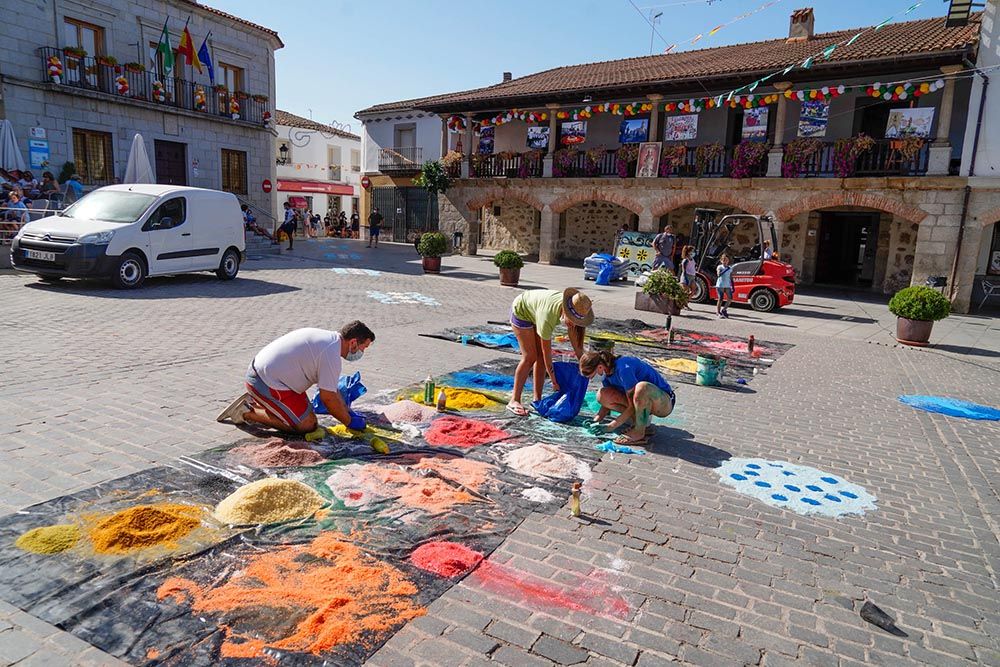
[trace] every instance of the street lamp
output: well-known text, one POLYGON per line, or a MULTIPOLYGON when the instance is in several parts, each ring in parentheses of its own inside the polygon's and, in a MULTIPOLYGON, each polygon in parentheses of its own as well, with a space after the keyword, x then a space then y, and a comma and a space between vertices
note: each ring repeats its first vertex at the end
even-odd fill
POLYGON ((658 12, 654 15, 652 9, 650 13, 651 14, 649 22, 651 26, 650 53, 652 56, 653 48, 654 38, 656 31, 656 24, 661 17, 663 16, 663 12, 658 12))
POLYGON ((286 143, 282 143, 279 148, 280 157, 276 161, 277 164, 282 165, 286 165, 288 162, 288 155, 289 149, 286 143))

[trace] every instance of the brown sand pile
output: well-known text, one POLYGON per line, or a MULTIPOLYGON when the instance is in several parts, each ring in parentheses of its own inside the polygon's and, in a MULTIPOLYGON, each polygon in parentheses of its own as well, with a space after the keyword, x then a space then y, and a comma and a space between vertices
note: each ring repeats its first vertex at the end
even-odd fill
POLYGON ((15 543, 18 548, 40 554, 53 554, 65 551, 73 547, 80 538, 80 532, 79 527, 73 524, 64 524, 39 527, 28 531, 21 535, 15 543))
POLYGON ((232 525, 245 525, 275 523, 311 516, 327 502, 309 486, 294 480, 268 478, 245 485, 220 502, 215 509, 215 517, 221 522, 232 525))
POLYGON ((273 438, 263 443, 252 443, 233 448, 227 454, 227 458, 258 468, 270 468, 304 466, 310 466, 324 461, 324 457, 305 443, 285 440, 281 438, 273 438))
POLYGON ((395 422, 416 423, 429 421, 439 414, 435 408, 423 405, 411 400, 401 400, 386 406, 381 409, 383 415, 391 422, 395 422))
POLYGON ((100 520, 90 528, 89 536, 97 553, 124 553, 159 545, 174 546, 178 540, 187 535, 199 526, 203 508, 189 505, 162 503, 161 504, 141 505, 126 509, 100 520))

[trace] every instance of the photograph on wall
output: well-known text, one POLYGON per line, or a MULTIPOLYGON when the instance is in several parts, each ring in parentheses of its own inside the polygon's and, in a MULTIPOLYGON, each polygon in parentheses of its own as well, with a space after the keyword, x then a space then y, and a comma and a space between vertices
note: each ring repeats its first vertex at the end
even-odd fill
POLYGON ((987 273, 991 275, 1000 275, 1000 251, 993 251, 991 254, 990 263, 988 267, 987 273))
POLYGON ((933 107, 921 108, 896 109, 890 111, 885 136, 890 139, 912 136, 922 138, 929 138, 935 110, 933 107))
POLYGON ((531 150, 547 150, 549 141, 549 126, 529 126, 527 129, 527 148, 531 150))
POLYGON ((631 119, 623 120, 620 127, 619 143, 623 145, 628 144, 645 142, 648 138, 649 118, 631 119))
POLYGON ((766 141, 767 135, 769 109, 765 107, 746 109, 743 115, 742 139, 750 141, 766 141))
POLYGON ((586 121, 569 121, 561 124, 560 133, 560 144, 564 146, 573 146, 583 143, 586 139, 586 135, 587 125, 586 121))
POLYGON ((698 114, 687 114, 667 117, 664 132, 664 141, 683 141, 692 140, 697 137, 698 123, 698 114))
POLYGON ((638 157, 636 178, 654 178, 658 176, 661 147, 661 142, 648 142, 640 145, 638 157))
POLYGON ((804 101, 801 105, 800 117, 797 136, 801 138, 812 138, 825 137, 829 114, 829 103, 824 101, 804 101))
POLYGON ((494 150, 495 127, 482 127, 479 132, 479 143, 478 150, 479 154, 492 154, 494 150))

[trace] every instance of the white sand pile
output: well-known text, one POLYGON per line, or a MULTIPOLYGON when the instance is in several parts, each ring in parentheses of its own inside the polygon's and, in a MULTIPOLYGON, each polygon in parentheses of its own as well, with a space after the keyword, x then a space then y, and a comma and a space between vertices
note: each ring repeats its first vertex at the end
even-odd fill
POLYGON ((547 490, 539 487, 532 487, 521 490, 521 495, 532 502, 541 503, 549 502, 555 499, 555 496, 547 490))
POLYGON ((422 405, 411 400, 401 400, 383 407, 381 410, 382 414, 391 422, 400 422, 411 423, 426 422, 441 414, 433 407, 422 405))
POLYGON ((311 516, 327 502, 310 487, 298 481, 285 479, 267 478, 246 485, 238 489, 219 503, 215 510, 215 517, 221 522, 232 525, 246 525, 274 523, 311 516))
POLYGON ((584 462, 578 460, 555 445, 538 443, 534 445, 520 448, 507 453, 503 458, 504 463, 521 474, 536 478, 578 478, 585 481, 591 477, 590 467, 584 462))

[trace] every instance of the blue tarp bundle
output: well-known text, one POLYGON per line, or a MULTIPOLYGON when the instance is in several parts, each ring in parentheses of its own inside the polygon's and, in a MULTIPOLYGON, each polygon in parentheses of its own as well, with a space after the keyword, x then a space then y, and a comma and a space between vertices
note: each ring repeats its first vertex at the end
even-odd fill
MULTIPOLYGON (((353 402, 366 393, 367 389, 361 382, 360 372, 356 372, 353 376, 342 375, 339 380, 338 387, 340 393, 348 408, 350 407, 353 402)), ((329 414, 327 409, 320 399, 318 391, 312 400, 313 411, 317 414, 329 414)))
POLYGON ((898 398, 900 402, 925 411, 969 419, 1000 421, 1000 409, 954 398, 919 395, 903 395, 898 398))
POLYGON ((614 267, 611 261, 609 260, 604 262, 599 270, 595 281, 598 286, 609 286, 614 277, 614 267))
POLYGON ((519 351, 519 345, 516 336, 511 333, 496 334, 492 333, 478 333, 474 335, 474 340, 486 346, 498 348, 503 347, 509 347, 516 351, 519 351))
POLYGON ((563 423, 573 420, 580 411, 584 401, 589 381, 579 373, 579 369, 577 363, 563 362, 554 362, 554 368, 556 379, 560 387, 560 391, 534 402, 533 406, 540 415, 552 421, 563 423))

